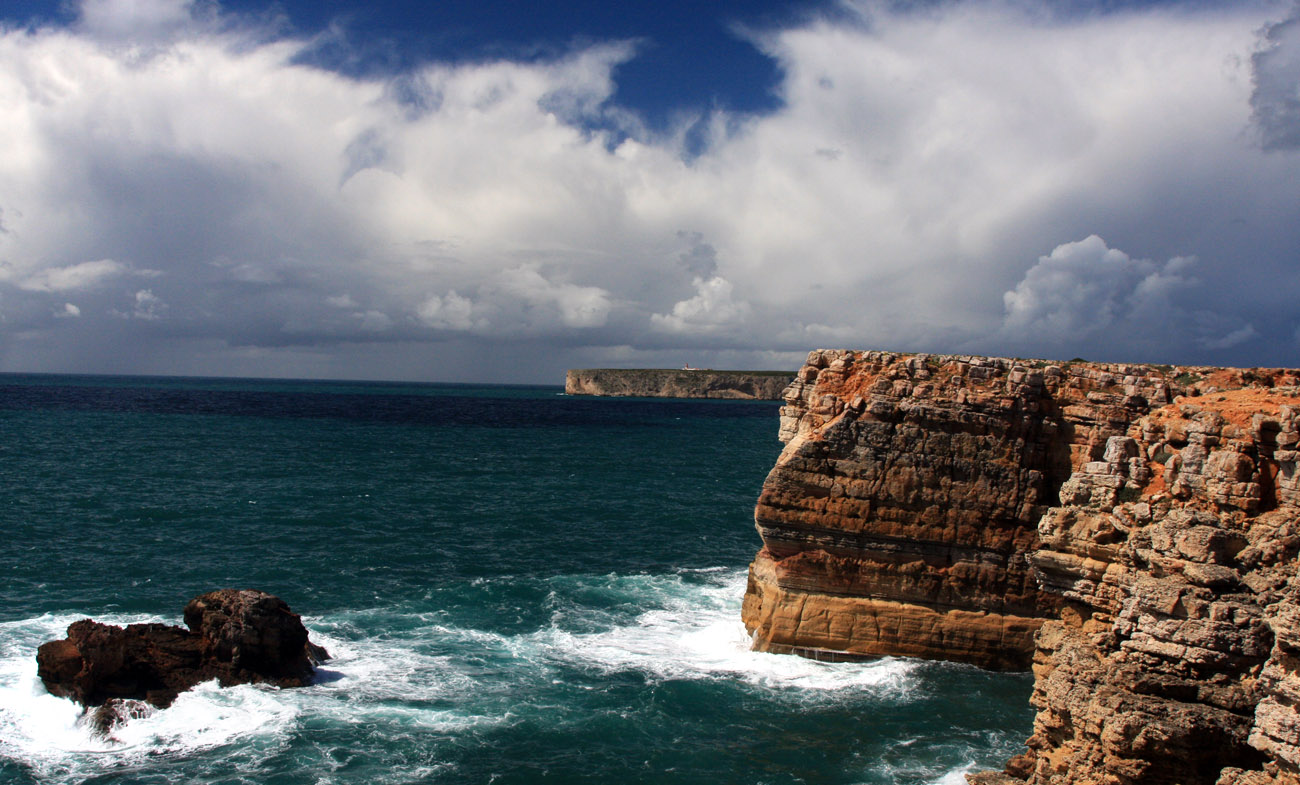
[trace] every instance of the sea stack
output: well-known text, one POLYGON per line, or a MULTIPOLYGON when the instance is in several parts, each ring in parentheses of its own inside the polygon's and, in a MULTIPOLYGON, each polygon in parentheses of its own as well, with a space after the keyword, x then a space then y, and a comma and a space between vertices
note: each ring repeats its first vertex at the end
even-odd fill
POLYGON ((785 393, 780 436, 788 443, 762 489, 755 518, 765 544, 752 565, 743 616, 758 648, 833 658, 891 654, 954 660, 995 668, 1033 667, 1036 678, 1032 701, 1038 712, 1028 750, 1000 772, 972 776, 981 783, 1296 783, 1300 765, 1300 584, 1296 578, 1300 545, 1300 373, 1294 370, 1202 368, 816 350, 785 393))
POLYGON ((185 628, 160 624, 133 624, 124 628, 84 619, 68 626, 68 638, 44 643, 37 651, 38 674, 51 694, 70 698, 89 708, 115 701, 138 700, 165 708, 178 694, 204 681, 216 679, 224 686, 251 683, 267 683, 282 687, 304 686, 312 680, 315 664, 329 658, 324 649, 311 643, 299 616, 280 598, 260 591, 226 589, 207 593, 189 601, 184 610, 185 628))

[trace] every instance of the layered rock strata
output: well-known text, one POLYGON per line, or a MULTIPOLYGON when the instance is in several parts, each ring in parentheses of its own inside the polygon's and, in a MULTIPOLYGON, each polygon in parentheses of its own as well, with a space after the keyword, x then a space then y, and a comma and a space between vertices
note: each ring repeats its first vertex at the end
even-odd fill
POLYGON ((752 566, 743 614, 756 648, 830 657, 900 654, 961 661, 999 668, 1034 667, 1037 720, 1027 750, 1000 772, 972 776, 983 783, 1199 783, 1229 785, 1300 782, 1300 579, 1296 578, 1300 545, 1300 402, 1297 371, 1036 362, 994 358, 814 351, 786 393, 780 432, 787 446, 763 487, 755 517, 764 545, 752 566))
POLYGON ((1297 389, 1259 386, 1183 397, 1136 420, 1125 435, 1110 438, 1102 460, 1081 465, 1061 489, 1060 504, 1039 521, 1040 547, 1028 558, 1042 586, 1064 599, 1062 614, 1040 629, 1034 660, 1035 686, 1031 701, 1038 711, 1028 751, 1013 760, 998 781, 1037 783, 1166 783, 1234 785, 1300 782, 1300 613, 1298 572, 1300 548, 1300 399, 1297 389))
MULTIPOLYGON (((249 683, 268 683, 283 687, 303 686, 312 680, 315 664, 328 658, 324 649, 311 643, 299 616, 280 598, 257 590, 218 590, 191 600, 184 609, 185 628, 160 624, 132 624, 124 628, 84 619, 68 626, 68 638, 44 643, 37 651, 38 674, 50 694, 70 698, 89 708, 137 700, 165 708, 178 694, 202 682, 216 679, 224 686, 249 683)), ((113 712, 103 714, 107 724, 112 724, 113 712)))
POLYGON ((722 371, 700 370, 634 369, 572 369, 566 373, 565 392, 571 395, 729 399, 754 400, 780 400, 785 389, 794 378, 794 373, 771 371, 722 371))
POLYGON ((894 654, 965 661, 993 668, 1023 668, 1029 664, 1035 631, 1059 607, 1059 598, 1038 586, 1024 557, 1038 546, 1037 525, 1075 465, 1100 454, 1108 437, 1124 433, 1132 420, 1153 403, 1167 402, 1174 393, 1164 376, 1081 364, 1026 364, 1003 359, 838 351, 814 351, 785 394, 780 435, 787 444, 763 487, 754 516, 764 544, 752 566, 743 615, 759 649, 837 657, 894 654))

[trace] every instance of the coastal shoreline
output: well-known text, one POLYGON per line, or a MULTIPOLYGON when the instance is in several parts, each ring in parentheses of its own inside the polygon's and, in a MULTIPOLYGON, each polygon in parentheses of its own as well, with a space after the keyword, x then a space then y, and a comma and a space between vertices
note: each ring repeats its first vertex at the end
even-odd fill
POLYGON ((722 399, 743 400, 780 400, 784 391, 795 378, 794 372, 780 371, 738 371, 684 368, 677 369, 571 369, 566 372, 565 393, 572 395, 722 399))

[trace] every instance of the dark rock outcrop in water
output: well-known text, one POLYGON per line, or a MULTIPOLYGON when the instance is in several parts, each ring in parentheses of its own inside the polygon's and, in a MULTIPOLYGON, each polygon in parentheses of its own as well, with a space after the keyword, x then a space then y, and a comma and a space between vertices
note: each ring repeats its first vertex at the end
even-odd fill
POLYGON ((753 565, 743 613, 758 648, 830 656, 903 654, 1005 667, 1032 665, 1036 677, 1032 702, 1038 712, 1027 752, 1011 761, 1005 772, 971 776, 979 783, 1181 783, 1185 785, 1300 784, 1300 372, 1283 369, 1184 368, 835 351, 813 353, 786 395, 781 428, 787 446, 764 486, 755 514, 764 545, 753 565))
POLYGON ((649 369, 571 369, 566 374, 565 392, 571 395, 729 399, 780 400, 785 389, 794 378, 794 373, 763 371, 729 371, 649 369))
MULTIPOLYGON (((208 593, 189 601, 184 611, 185 628, 160 624, 133 624, 124 628, 84 619, 68 626, 68 638, 44 643, 37 651, 38 674, 51 694, 73 699, 89 708, 138 699, 164 708, 180 693, 204 681, 216 679, 224 686, 251 683, 268 683, 283 687, 305 686, 312 680, 315 664, 328 658, 324 649, 311 643, 299 616, 280 598, 260 591, 227 589, 208 593)), ((105 714, 107 725, 112 723, 112 711, 105 714)))

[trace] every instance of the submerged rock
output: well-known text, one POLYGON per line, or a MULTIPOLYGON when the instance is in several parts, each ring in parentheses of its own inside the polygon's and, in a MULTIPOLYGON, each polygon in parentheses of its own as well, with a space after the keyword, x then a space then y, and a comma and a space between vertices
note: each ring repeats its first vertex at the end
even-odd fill
POLYGON ((147 717, 154 711, 154 707, 142 700, 114 698, 85 712, 82 719, 82 723, 87 723, 93 735, 111 739, 114 730, 129 720, 147 717))
MULTIPOLYGON (((210 592, 190 601, 184 611, 185 628, 154 623, 120 627, 83 619, 68 626, 68 638, 44 643, 37 651, 38 674, 50 694, 73 699, 88 708, 125 705, 121 702, 137 700, 166 708, 180 692, 215 678, 223 687, 249 683, 267 683, 282 687, 302 687, 311 681, 316 664, 329 658, 325 649, 311 643, 299 616, 281 599, 261 591, 228 589, 210 592)), ((125 715, 114 709, 96 714, 98 724, 114 725, 125 715)))

